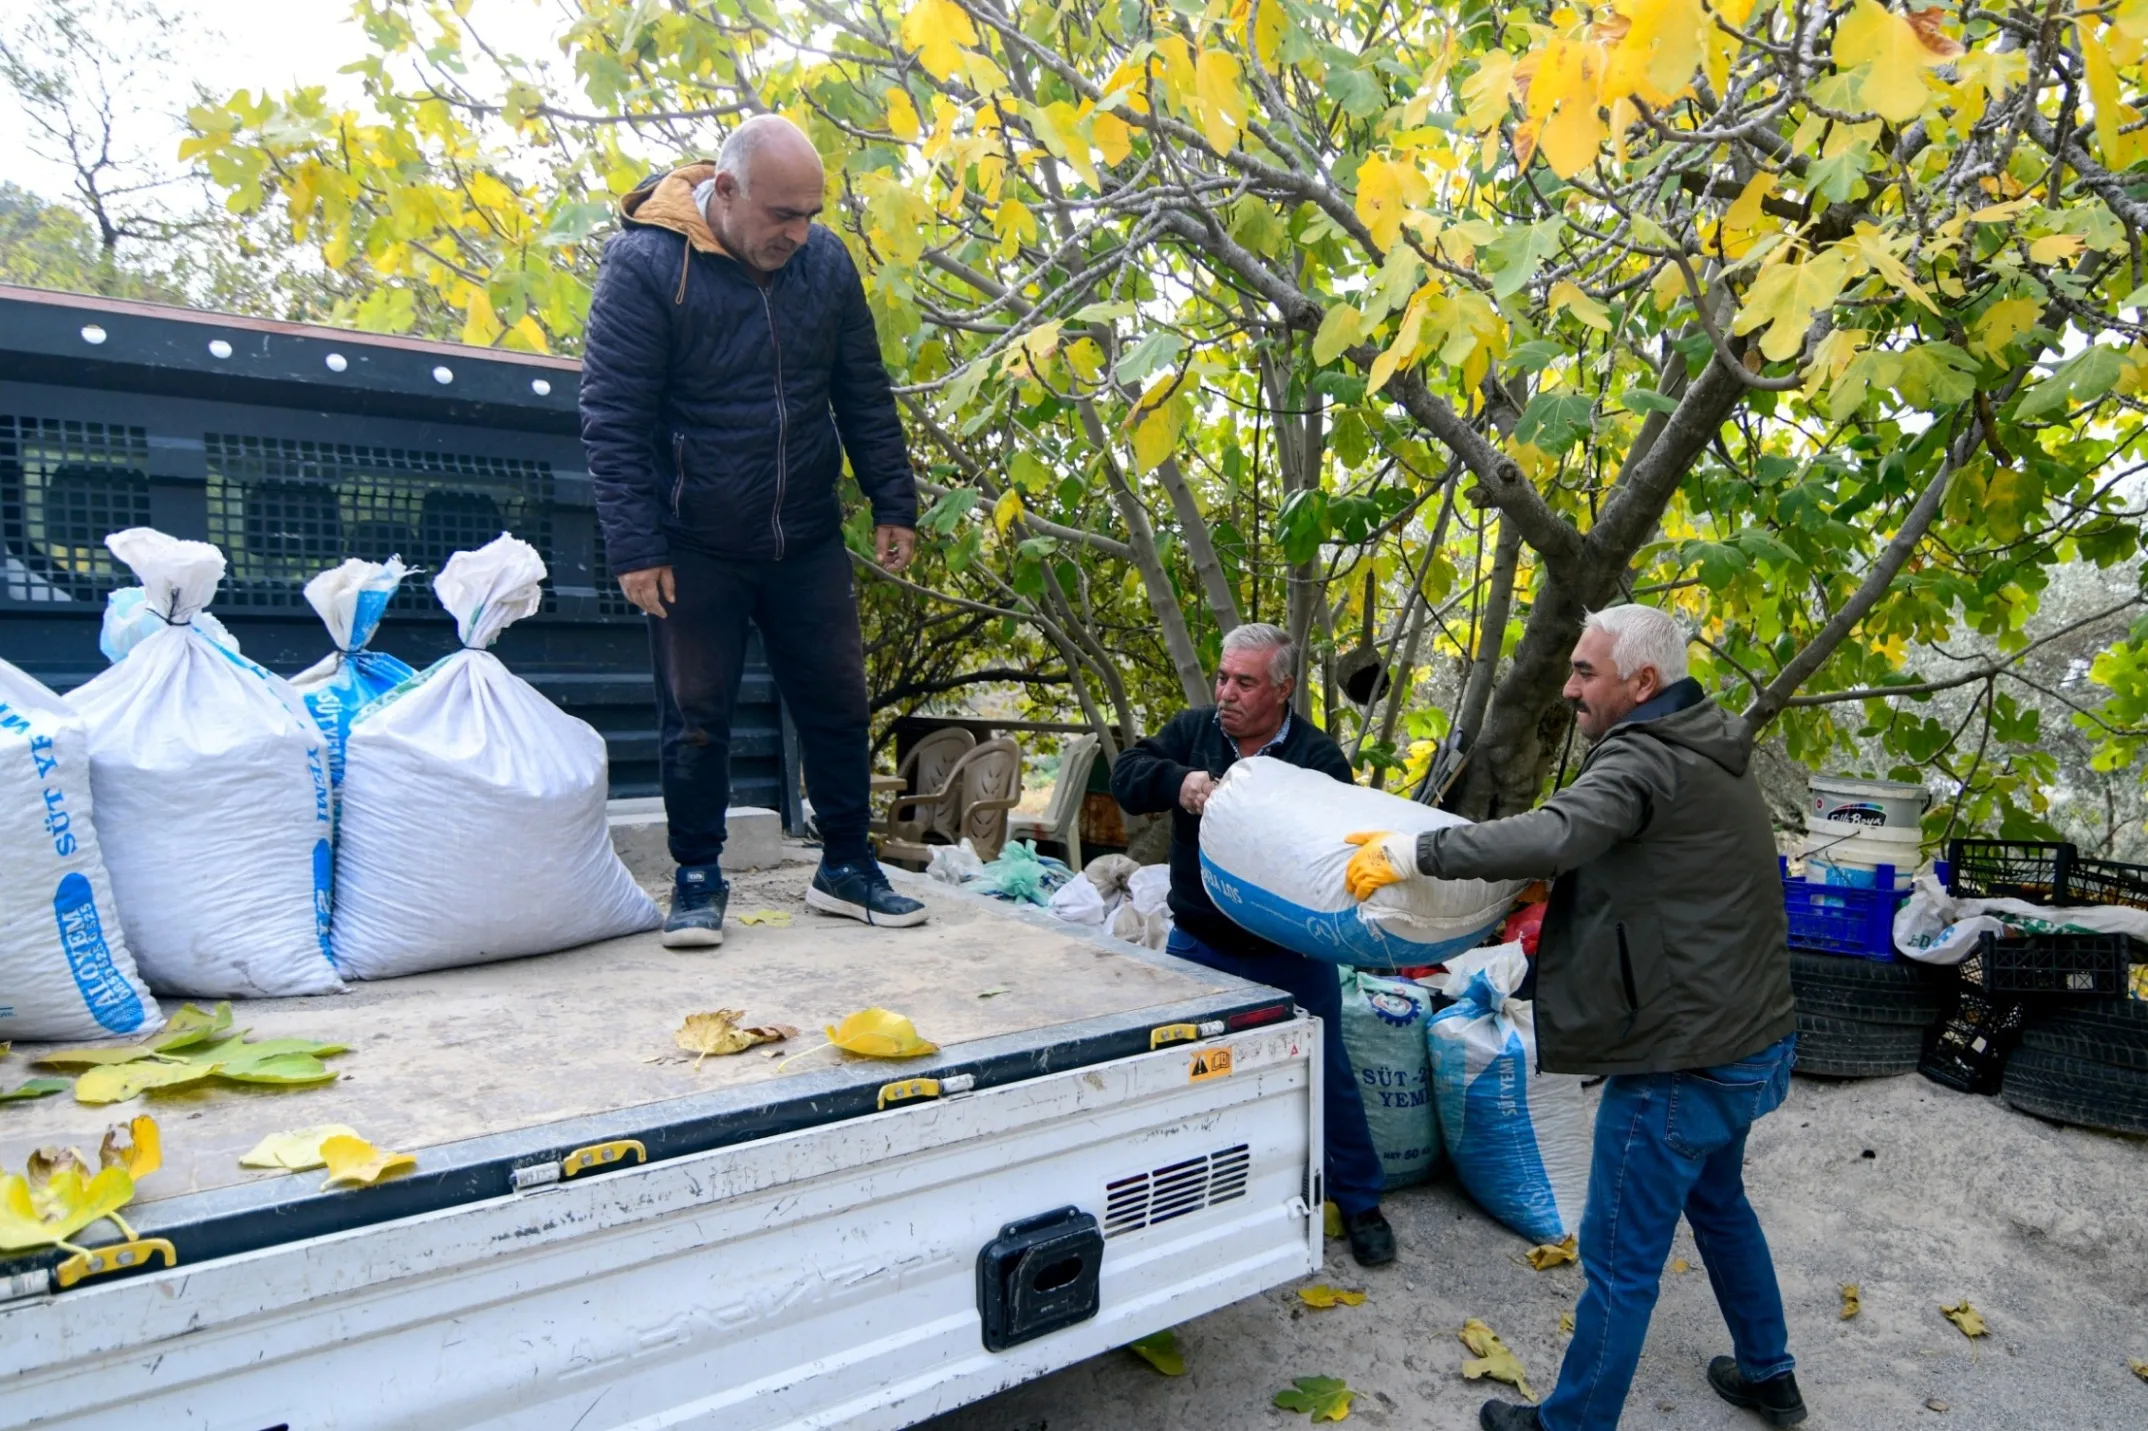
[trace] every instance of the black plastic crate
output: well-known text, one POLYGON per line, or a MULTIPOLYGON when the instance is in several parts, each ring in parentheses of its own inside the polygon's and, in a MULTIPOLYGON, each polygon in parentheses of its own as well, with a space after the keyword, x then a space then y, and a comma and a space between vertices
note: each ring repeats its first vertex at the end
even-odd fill
POLYGON ((2014 898, 2041 905, 2065 903, 2071 893, 2070 881, 2077 858, 2075 847, 2069 843, 2056 843, 1955 839, 1948 843, 1946 888, 1951 895, 1980 898, 2014 898))
POLYGON ((2060 995, 2082 997, 2121 997, 2126 995, 2131 963, 2148 961, 2148 946, 2123 934, 2077 933, 2025 934, 2004 938, 1988 932, 1979 936, 1979 949, 1971 965, 1964 965, 1965 976, 1989 995, 2060 995))
POLYGON ((1891 866, 1880 866, 1875 876, 1880 887, 1872 889, 1814 884, 1787 874, 1787 861, 1778 859, 1782 877, 1790 947, 1877 960, 1896 958, 1892 935, 1893 917, 1908 892, 1894 890, 1895 872, 1891 866))
POLYGON ((2067 880, 2068 903, 2076 905, 2096 904, 2128 906, 2148 911, 2148 866, 2077 856, 2070 864, 2067 880))
POLYGON ((1984 1095, 1998 1092, 2007 1058, 2018 1043, 2028 1007, 2018 999, 1991 998, 1965 987, 1959 994, 1955 1010, 1935 1027, 1918 1069, 1927 1078, 1961 1092, 1984 1095))

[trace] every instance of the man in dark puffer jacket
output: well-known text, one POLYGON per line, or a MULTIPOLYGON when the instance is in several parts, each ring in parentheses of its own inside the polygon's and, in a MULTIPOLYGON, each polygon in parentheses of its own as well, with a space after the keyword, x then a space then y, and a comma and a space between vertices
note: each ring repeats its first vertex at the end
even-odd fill
POLYGON ((729 793, 730 728, 752 620, 800 737, 807 785, 824 838, 823 860, 806 895, 811 907, 885 926, 923 923, 924 906, 894 893, 868 847, 869 759, 862 641, 837 489, 846 457, 872 508, 879 563, 900 572, 914 552, 917 501, 907 448, 858 272, 838 236, 811 221, 822 208, 823 168, 807 137, 786 119, 762 115, 735 129, 716 160, 653 176, 622 201, 623 231, 609 242, 589 315, 580 398, 582 429, 609 564, 629 600, 650 616, 661 729, 660 757, 671 854, 679 866, 664 943, 677 948, 720 945, 727 890, 719 871, 729 793))

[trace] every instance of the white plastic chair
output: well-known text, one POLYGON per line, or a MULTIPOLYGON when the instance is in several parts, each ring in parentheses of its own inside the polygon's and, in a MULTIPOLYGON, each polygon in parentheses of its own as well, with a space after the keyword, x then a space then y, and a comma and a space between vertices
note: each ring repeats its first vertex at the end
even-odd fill
POLYGON ((1045 811, 1041 814, 1017 812, 1010 817, 1009 839, 1058 843, 1065 848, 1067 865, 1079 873, 1083 864, 1080 839, 1081 813, 1090 773, 1099 749, 1099 738, 1092 733, 1068 742, 1062 750, 1059 772, 1045 811))

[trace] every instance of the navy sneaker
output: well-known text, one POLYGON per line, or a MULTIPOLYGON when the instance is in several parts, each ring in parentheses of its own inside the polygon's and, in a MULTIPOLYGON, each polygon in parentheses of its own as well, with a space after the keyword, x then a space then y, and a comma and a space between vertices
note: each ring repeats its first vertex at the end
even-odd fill
POLYGON ((662 943, 667 948, 714 948, 723 943, 722 925, 727 905, 728 889, 716 865, 680 866, 676 871, 672 906, 663 928, 662 943))
POLYGON ((878 927, 910 927, 924 923, 929 915, 923 903, 896 893, 877 861, 869 856, 863 860, 837 864, 821 863, 805 895, 807 905, 825 913, 847 917, 878 927))

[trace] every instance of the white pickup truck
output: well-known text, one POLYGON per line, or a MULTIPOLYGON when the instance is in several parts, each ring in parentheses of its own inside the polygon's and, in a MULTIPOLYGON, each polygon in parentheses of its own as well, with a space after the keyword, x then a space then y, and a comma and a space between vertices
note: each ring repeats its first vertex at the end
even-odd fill
POLYGON ((730 941, 715 953, 669 953, 650 934, 552 955, 356 986, 346 996, 239 1004, 238 1027, 349 1044, 336 1082, 298 1091, 217 1087, 99 1108, 57 1096, 0 1106, 0 1166, 19 1170, 31 1148, 58 1143, 94 1149, 105 1127, 143 1110, 160 1120, 165 1160, 123 1215, 172 1253, 106 1247, 87 1277, 57 1250, 0 1261, 0 1426, 93 1431, 347 1431, 351 1429, 901 1428, 1305 1274, 1321 1262, 1319 1028, 1279 994, 944 886, 908 882, 935 914, 921 930, 879 931, 807 915, 794 896, 806 873, 796 865, 737 883, 730 941), (238 1159, 266 1133, 334 1121, 418 1160, 414 1173, 370 1187, 323 1192, 322 1174, 249 1172, 238 1159), (942 1051, 900 1063, 811 1050, 823 1025, 869 1005, 903 1011, 942 1051), (698 1062, 672 1047, 684 1014, 725 1007, 807 1030, 791 1042, 698 1062), (768 902, 797 910, 788 928, 737 921, 768 902))

